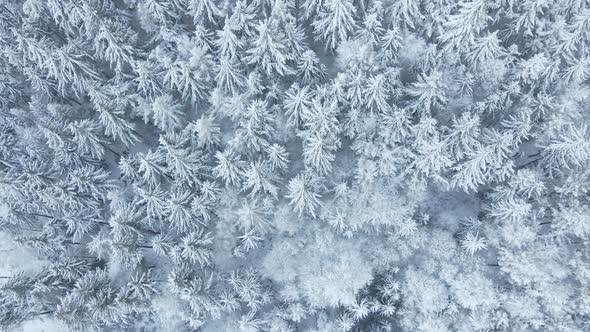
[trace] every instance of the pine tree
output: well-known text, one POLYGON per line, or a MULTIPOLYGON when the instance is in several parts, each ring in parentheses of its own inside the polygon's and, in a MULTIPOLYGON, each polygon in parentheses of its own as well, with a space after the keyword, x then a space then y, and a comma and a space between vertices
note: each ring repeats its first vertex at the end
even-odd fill
POLYGON ((242 31, 245 35, 249 36, 252 34, 254 27, 255 10, 255 5, 252 3, 248 4, 245 0, 238 0, 235 4, 231 15, 225 24, 230 26, 233 30, 238 31, 242 31))
POLYGON ((335 139, 339 130, 338 126, 339 122, 337 117, 339 114, 338 103, 334 100, 326 100, 324 101, 318 96, 313 98, 311 107, 306 109, 307 111, 302 114, 303 125, 306 130, 306 132, 312 135, 326 136, 330 138, 335 139))
POLYGON ((203 172, 208 168, 203 165, 203 157, 200 151, 189 146, 186 138, 181 134, 171 134, 160 137, 160 149, 165 157, 166 164, 168 165, 166 173, 171 175, 178 182, 196 183, 200 181, 200 177, 203 176, 203 172))
POLYGON ((588 206, 578 203, 574 203, 569 207, 560 206, 552 212, 555 216, 555 225, 551 226, 560 233, 564 235, 566 234, 570 234, 578 238, 587 239, 590 233, 590 229, 588 227, 588 206))
MULTIPOLYGON (((173 19, 177 19, 179 15, 178 15, 176 6, 172 3, 166 1, 154 0, 146 0, 143 4, 139 4, 139 9, 148 13, 148 15, 158 24, 153 24, 159 27, 160 26, 166 26, 170 24, 173 19)), ((148 27, 144 28, 144 29, 149 31, 148 27)))
POLYGON ((204 189, 207 182, 203 182, 201 189, 201 195, 196 195, 191 203, 191 207, 195 215, 201 219, 203 224, 208 224, 209 222, 215 214, 214 210, 215 204, 217 199, 204 189))
POLYGON ((420 1, 416 0, 404 0, 399 2, 392 4, 393 8, 389 9, 394 13, 400 18, 402 23, 410 28, 415 29, 417 25, 420 21, 424 19, 425 15, 421 11, 420 5, 420 1))
POLYGON ((240 332, 258 332, 262 331, 262 329, 265 323, 264 321, 255 317, 256 313, 254 311, 250 311, 247 315, 242 315, 237 323, 237 330, 240 332))
POLYGON ((149 300, 155 295, 158 294, 155 283, 152 277, 150 272, 144 272, 139 274, 134 275, 124 288, 120 293, 125 294, 129 294, 129 296, 134 303, 132 304, 140 304, 137 302, 146 302, 147 305, 149 300))
MULTIPOLYGON (((289 13, 285 22, 283 22, 283 26, 285 34, 287 41, 287 48, 291 50, 296 53, 291 58, 295 59, 302 56, 304 52, 308 51, 308 37, 304 26, 300 25, 294 17, 289 13)), ((294 9, 289 9, 292 11, 294 9)))
POLYGON ((265 202, 262 202, 257 199, 247 199, 241 202, 241 206, 238 211, 238 226, 244 231, 256 230, 260 234, 266 234, 271 226, 269 218, 270 213, 269 208, 265 202))
POLYGON ((465 154, 472 153, 479 143, 478 139, 480 132, 479 124, 480 120, 479 116, 470 112, 463 112, 460 117, 454 117, 451 130, 449 132, 445 137, 445 139, 449 147, 451 154, 458 160, 462 159, 465 154))
POLYGON ((390 107, 388 101, 390 94, 390 85, 385 75, 379 74, 368 79, 366 83, 366 87, 363 91, 368 108, 375 111, 383 113, 387 112, 390 107))
POLYGON ((259 194, 269 194, 275 197, 278 195, 278 189, 276 185, 278 178, 272 170, 270 165, 264 161, 260 160, 255 163, 251 163, 244 172, 244 178, 242 190, 245 191, 249 191, 252 196, 259 194))
POLYGON ((149 61, 134 61, 134 70, 137 76, 133 81, 137 84, 137 89, 143 96, 147 98, 152 99, 163 94, 162 80, 158 77, 156 69, 156 64, 148 60, 149 61))
POLYGON ((206 266, 210 264, 212 253, 210 246, 213 244, 213 239, 210 233, 205 233, 204 229, 198 229, 198 230, 190 233, 183 237, 180 245, 181 251, 181 255, 183 258, 188 260, 192 263, 197 263, 201 266, 206 266))
POLYGON ((303 135, 304 141, 303 156, 305 165, 317 172, 320 176, 327 175, 332 169, 332 164, 335 159, 335 153, 339 146, 339 142, 335 142, 331 137, 324 137, 313 132, 310 134, 303 135))
POLYGON ((384 34, 385 30, 382 26, 384 8, 381 2, 377 1, 372 3, 370 7, 367 11, 364 18, 361 30, 356 34, 356 38, 360 39, 374 46, 378 46, 381 36, 384 34))
POLYGON ((236 148, 241 146, 245 147, 247 152, 259 152, 265 149, 270 145, 269 141, 271 136, 273 125, 275 120, 275 116, 265 100, 256 99, 250 103, 245 113, 241 117, 239 124, 239 128, 236 130, 234 139, 232 143, 236 148))
MULTIPOLYGON (((174 61, 168 57, 161 59, 162 65, 164 72, 163 80, 166 85, 175 90, 179 91, 184 99, 188 99, 194 104, 200 103, 208 98, 209 89, 211 85, 214 76, 213 71, 215 63, 208 47, 202 45, 200 46, 188 45, 191 41, 187 39, 180 39, 176 41, 187 50, 179 47, 178 51, 185 53, 185 59, 181 59, 174 61)), ((195 39, 197 41, 203 39, 195 39)))
POLYGON ((99 136, 98 137, 99 126, 96 122, 87 119, 70 123, 67 128, 69 132, 73 135, 72 140, 76 145, 81 154, 87 154, 94 158, 100 159, 103 155, 105 151, 104 144, 106 144, 105 140, 99 136))
POLYGON ((531 114, 528 110, 524 110, 508 117, 500 123, 505 128, 505 132, 509 133, 512 137, 513 143, 516 146, 520 145, 523 141, 528 140, 531 136, 532 123, 531 114))
POLYGON ((103 127, 106 135, 119 140, 127 146, 129 146, 139 141, 139 136, 135 130, 134 126, 124 119, 124 113, 120 111, 111 110, 101 107, 97 107, 96 110, 99 114, 99 121, 103 127))
POLYGON ((588 38, 588 32, 587 30, 590 25, 590 11, 586 8, 583 10, 581 10, 575 14, 572 20, 572 24, 568 28, 569 31, 561 34, 559 42, 556 47, 557 53, 564 52, 567 54, 574 54, 574 52, 584 47, 583 39, 584 40, 588 38))
POLYGON ((265 72, 269 77, 275 72, 282 76, 291 74, 292 70, 287 63, 291 58, 288 52, 287 47, 284 43, 285 37, 278 24, 269 18, 258 23, 256 27, 256 36, 250 48, 246 50, 247 55, 246 60, 249 64, 258 64, 265 72))
POLYGON ((158 255, 163 257, 169 256, 176 260, 175 254, 179 251, 174 246, 173 239, 172 241, 173 235, 166 233, 161 233, 156 235, 151 239, 150 243, 154 252, 158 255))
POLYGON ((148 185, 147 187, 135 186, 134 188, 137 193, 139 197, 136 203, 141 206, 145 206, 146 216, 147 214, 148 218, 159 219, 163 217, 165 213, 165 194, 158 185, 152 187, 148 185))
POLYGON ((289 193, 286 197, 290 199, 290 204, 300 215, 304 212, 308 213, 315 219, 315 211, 320 205, 319 199, 321 196, 318 192, 319 186, 316 179, 313 179, 309 174, 298 174, 297 176, 289 181, 288 188, 289 193))
POLYGON ((449 16, 444 24, 445 33, 439 37, 440 41, 445 44, 448 49, 455 50, 453 49, 461 50, 472 44, 476 35, 485 28, 489 19, 487 2, 483 0, 473 0, 469 1, 460 1, 457 12, 449 16))
POLYGON ((218 83, 216 84, 220 87, 226 92, 231 95, 236 94, 244 88, 246 83, 246 77, 242 74, 240 66, 236 59, 236 58, 223 55, 220 59, 219 65, 216 66, 217 74, 215 78, 218 83))
POLYGON ((260 274, 253 269, 238 269, 231 272, 227 279, 227 281, 236 293, 241 301, 245 303, 253 312, 257 311, 264 305, 270 302, 270 290, 265 288, 264 287, 260 274))
POLYGON ((142 178, 143 182, 153 186, 159 185, 160 177, 164 171, 164 156, 157 151, 148 150, 147 153, 141 152, 136 154, 138 166, 138 172, 142 174, 142 178))
POLYGON ((182 112, 179 104, 175 103, 172 96, 168 95, 164 95, 156 98, 153 102, 151 110, 153 117, 154 124, 164 132, 167 132, 176 129, 180 127, 182 123, 182 112))
POLYGON ((531 209, 531 205, 520 198, 509 197, 494 203, 489 207, 488 212, 491 217, 495 218, 500 221, 511 222, 521 222, 529 216, 531 209))
POLYGON ((246 81, 246 94, 249 96, 255 96, 261 94, 264 88, 262 84, 262 74, 258 71, 253 71, 248 74, 246 81))
POLYGON ((215 18, 221 15, 221 11, 218 7, 215 0, 202 0, 204 1, 196 0, 189 0, 187 8, 189 12, 193 17, 194 23, 199 23, 203 20, 213 23, 217 22, 215 18))
POLYGON ((82 166, 82 167, 71 170, 68 176, 68 184, 80 193, 87 194, 97 200, 105 200, 107 192, 112 189, 114 189, 114 184, 105 170, 96 169, 89 166, 82 166))
POLYGON ((408 95, 416 98, 415 102, 411 106, 421 113, 427 113, 431 110, 443 107, 447 103, 447 99, 442 80, 442 74, 434 70, 430 75, 423 74, 419 77, 418 82, 413 83, 411 88, 407 90, 408 95))
POLYGON ((247 231, 242 235, 237 238, 240 240, 240 246, 239 250, 244 250, 242 251, 248 252, 259 247, 259 243, 264 239, 262 237, 258 236, 256 231, 252 229, 252 230, 247 231))
POLYGON ((334 50, 342 40, 346 40, 356 26, 354 19, 354 17, 356 10, 352 2, 348 0, 328 0, 323 5, 318 19, 313 22, 314 32, 316 39, 326 41, 326 49, 334 50))
POLYGON ((269 147, 268 155, 270 170, 273 172, 279 170, 283 171, 287 169, 289 161, 288 156, 289 158, 289 154, 284 147, 276 143, 269 147))
POLYGON ((304 84, 310 85, 316 82, 321 82, 325 79, 326 73, 326 68, 320 61, 316 54, 311 50, 305 50, 301 55, 297 61, 297 76, 302 80, 304 84))
POLYGON ((219 305, 216 300, 214 290, 215 282, 214 275, 201 274, 191 270, 186 266, 181 266, 174 269, 168 276, 168 287, 172 293, 179 297, 184 302, 187 304, 190 311, 190 318, 196 320, 191 322, 195 325, 203 324, 201 320, 208 316, 217 312, 219 305))
POLYGON ((171 193, 166 202, 166 206, 167 216, 173 229, 180 234, 185 234, 195 229, 197 222, 194 217, 190 204, 191 200, 191 193, 188 191, 183 191, 179 189, 171 193))
POLYGON ((202 115, 196 122, 189 124, 185 130, 189 130, 191 133, 196 134, 198 139, 197 144, 198 147, 204 147, 209 150, 212 150, 220 144, 221 129, 215 121, 215 119, 212 115, 206 116, 202 115))
POLYGON ((567 168, 580 166, 590 158, 590 146, 585 134, 586 130, 584 127, 579 128, 573 125, 566 125, 558 137, 551 138, 549 142, 543 147, 542 154, 543 161, 549 169, 557 169, 561 167, 567 168))
POLYGON ((390 110, 385 113, 381 115, 382 126, 382 130, 381 135, 385 138, 387 142, 404 142, 406 138, 410 135, 411 131, 411 119, 409 113, 405 109, 401 109, 395 108, 394 110, 390 110))
POLYGON ((0 288, 0 291, 7 301, 22 302, 26 302, 37 281, 35 278, 30 277, 25 274, 21 272, 10 277, 4 282, 0 288))
POLYGON ((396 55, 396 51, 400 48, 401 44, 401 32, 397 28, 393 28, 385 31, 380 38, 380 45, 384 52, 385 58, 393 59, 396 55))
POLYGON ((500 41, 497 36, 497 32, 494 32, 484 37, 480 37, 476 38, 472 47, 471 51, 467 53, 466 57, 468 62, 477 68, 483 66, 484 66, 498 58, 507 53, 500 44, 500 41))
POLYGON ((288 124, 294 127, 294 128, 298 128, 301 122, 303 116, 312 105, 311 100, 312 94, 308 86, 301 87, 298 83, 294 83, 285 93, 285 99, 283 102, 283 107, 288 118, 288 124))
POLYGON ((590 76, 590 70, 587 69, 590 63, 590 57, 582 57, 578 58, 567 58, 567 67, 564 74, 563 73, 563 78, 568 82, 579 84, 587 80, 590 76))
POLYGON ((108 20, 101 24, 99 26, 94 37, 94 47, 96 50, 96 55, 110 63, 111 66, 120 70, 123 65, 133 63, 135 54, 135 45, 137 42, 137 34, 128 26, 119 21, 108 20))
POLYGON ((222 29, 217 31, 217 38, 214 42, 215 46, 217 46, 219 54, 226 57, 229 59, 234 59, 243 46, 243 42, 234 31, 234 27, 230 24, 225 24, 222 29))
POLYGON ((511 137, 496 131, 490 131, 483 134, 484 145, 480 145, 472 152, 467 154, 467 160, 454 168, 458 171, 453 176, 452 181, 452 185, 467 190, 476 190, 478 185, 484 184, 488 181, 492 180, 497 170, 497 165, 502 165, 507 158, 511 148, 512 142, 511 137))
POLYGON ((140 227, 142 214, 127 202, 120 204, 111 204, 112 215, 109 220, 110 231, 114 242, 126 243, 130 245, 136 244, 143 239, 143 233, 140 227))
POLYGON ((215 155, 218 164, 214 167, 213 171, 216 176, 222 178, 226 185, 232 185, 236 186, 241 183, 241 179, 243 175, 245 167, 245 162, 239 160, 238 156, 237 156, 230 150, 222 151, 218 151, 215 155))
POLYGON ((86 59, 84 55, 76 52, 72 46, 66 46, 62 48, 53 48, 51 52, 51 56, 43 63, 46 68, 49 77, 58 81, 58 91, 65 96, 66 87, 71 87, 76 95, 82 94, 89 82, 95 80, 100 81, 100 76, 92 67, 86 59))
POLYGON ((427 177, 431 176, 436 177, 449 168, 454 164, 449 153, 448 153, 446 144, 442 141, 440 141, 437 139, 419 142, 417 148, 418 155, 414 164, 417 170, 422 173, 427 177))
POLYGON ((467 254, 472 255, 481 250, 486 250, 487 246, 485 239, 476 234, 469 232, 464 237, 461 242, 461 247, 465 250, 467 254))

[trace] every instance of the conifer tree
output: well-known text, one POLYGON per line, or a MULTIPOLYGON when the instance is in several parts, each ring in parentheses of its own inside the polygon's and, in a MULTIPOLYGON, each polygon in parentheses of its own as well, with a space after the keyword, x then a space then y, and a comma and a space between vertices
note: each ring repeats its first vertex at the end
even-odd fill
POLYGON ((261 194, 266 193, 275 196, 279 193, 276 185, 277 177, 273 172, 270 165, 266 162, 260 160, 255 163, 250 163, 250 166, 246 168, 244 174, 243 191, 250 191, 251 195, 261 194))
POLYGON ((285 43, 285 36, 276 22, 271 19, 267 19, 257 23, 256 28, 255 39, 253 40, 251 48, 246 51, 247 55, 246 59, 249 64, 257 64, 264 70, 266 74, 270 76, 274 73, 283 76, 291 74, 292 70, 287 63, 291 58, 287 51, 285 43))
POLYGON ((441 42, 445 43, 447 48, 461 50, 472 43, 479 32, 487 26, 487 22, 489 18, 488 12, 488 4, 482 0, 474 0, 470 1, 463 1, 459 2, 457 12, 449 16, 444 24, 445 33, 439 38, 441 42))
POLYGON ((242 74, 239 63, 237 62, 236 58, 223 55, 220 59, 219 65, 217 65, 217 71, 216 80, 219 86, 224 89, 224 91, 231 95, 236 94, 245 87, 246 79, 244 75, 242 74))
POLYGON ((300 79, 306 84, 312 84, 315 82, 320 82, 324 80, 326 74, 326 70, 325 66, 321 63, 316 54, 311 50, 307 50, 302 53, 300 57, 297 61, 297 74, 300 79))
POLYGON ((196 231, 188 234, 182 238, 181 247, 181 255, 183 258, 188 260, 192 263, 197 263, 202 266, 206 266, 210 264, 211 250, 208 246, 209 246, 214 242, 210 233, 205 233, 204 229, 199 229, 196 231))
POLYGON ((216 176, 222 178, 226 184, 234 185, 238 185, 241 181, 245 167, 245 163, 238 158, 230 149, 225 151, 218 151, 215 155, 218 164, 214 167, 213 171, 216 176))
POLYGON ((317 180, 313 179, 307 174, 298 174, 294 179, 290 180, 288 187, 289 193, 287 197, 291 199, 290 204, 300 215, 305 211, 315 218, 315 211, 320 204, 319 198, 321 197, 319 193, 317 193, 318 187, 317 180))
POLYGON ((298 128, 300 123, 303 116, 307 111, 308 108, 311 107, 311 98, 312 94, 308 87, 306 86, 301 87, 298 83, 294 83, 285 93, 285 99, 283 105, 285 112, 288 117, 288 123, 295 128, 298 128))
POLYGON ((328 0, 323 5, 318 18, 313 23, 314 31, 316 38, 326 41, 326 48, 333 50, 336 48, 341 41, 346 40, 356 26, 354 18, 356 11, 351 0, 328 0))
POLYGON ((427 112, 430 110, 444 106, 447 102, 446 94, 442 85, 442 77, 441 73, 435 71, 428 75, 423 74, 419 77, 418 82, 412 84, 412 87, 408 89, 408 94, 416 99, 412 107, 420 112, 427 112))

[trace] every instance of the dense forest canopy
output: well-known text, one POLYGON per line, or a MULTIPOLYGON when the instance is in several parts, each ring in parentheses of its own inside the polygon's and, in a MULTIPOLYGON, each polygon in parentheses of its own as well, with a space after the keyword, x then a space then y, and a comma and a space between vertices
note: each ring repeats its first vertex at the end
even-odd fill
POLYGON ((357 332, 418 331, 589 331, 590 323, 590 0, 0 0, 0 330, 40 331, 56 325, 56 331, 357 332))

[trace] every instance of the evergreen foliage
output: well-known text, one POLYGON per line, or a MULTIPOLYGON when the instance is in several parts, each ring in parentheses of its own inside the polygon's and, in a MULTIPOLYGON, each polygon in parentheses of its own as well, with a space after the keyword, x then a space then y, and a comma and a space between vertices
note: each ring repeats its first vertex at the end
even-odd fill
POLYGON ((163 331, 324 332, 343 331, 586 331, 590 325, 590 250, 590 135, 590 3, 586 0, 432 0, 0 0, 0 330, 42 331, 48 324, 58 324, 63 331, 163 331))

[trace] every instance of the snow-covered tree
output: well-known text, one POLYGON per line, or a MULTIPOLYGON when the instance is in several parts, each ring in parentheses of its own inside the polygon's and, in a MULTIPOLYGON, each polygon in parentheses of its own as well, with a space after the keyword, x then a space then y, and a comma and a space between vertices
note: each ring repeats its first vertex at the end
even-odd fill
POLYGON ((391 88, 386 76, 381 74, 375 76, 368 79, 366 83, 366 87, 363 92, 365 97, 366 103, 369 109, 384 113, 389 109, 389 105, 388 100, 390 96, 390 90, 391 88))
POLYGON ((297 74, 304 84, 311 84, 317 82, 321 82, 325 79, 326 71, 325 65, 321 63, 319 59, 315 53, 311 50, 307 50, 303 52, 297 61, 297 74))
POLYGON ((275 115, 269 107, 267 102, 257 99, 250 103, 245 113, 241 115, 239 125, 232 142, 234 146, 246 148, 246 151, 251 152, 259 152, 266 148, 270 145, 269 140, 272 134, 275 119, 275 115))
POLYGON ((294 83, 285 93, 285 98, 283 102, 283 106, 286 114, 288 117, 288 124, 294 127, 294 128, 298 128, 300 123, 303 116, 308 110, 312 104, 311 100, 312 94, 308 86, 301 87, 298 83, 294 83))
POLYGON ((326 42, 326 48, 332 50, 336 48, 341 41, 346 40, 356 26, 354 17, 356 10, 352 1, 346 0, 327 0, 323 5, 318 18, 313 23, 314 31, 316 38, 326 42))
POLYGON ((479 139, 480 129, 479 124, 480 118, 475 114, 469 112, 463 112, 460 117, 453 118, 452 127, 445 139, 451 152, 455 159, 462 159, 466 153, 472 153, 479 143, 478 137, 479 139))
POLYGON ((573 125, 568 125, 563 128, 561 135, 551 139, 546 146, 543 147, 542 156, 548 168, 564 167, 566 168, 580 166, 590 157, 590 143, 587 138, 585 126, 580 128, 573 125))
POLYGON ((430 110, 439 108, 444 106, 447 102, 446 94, 443 86, 442 75, 440 72, 434 71, 428 75, 424 74, 420 75, 418 81, 412 84, 412 86, 407 90, 407 94, 417 99, 412 103, 412 107, 419 112, 427 114, 430 110))
POLYGON ((180 256, 192 263, 197 263, 202 266, 206 266, 210 264, 212 252, 211 248, 209 246, 213 243, 213 239, 211 233, 206 233, 204 229, 201 228, 196 231, 189 233, 184 237, 182 238, 180 246, 180 256))
POLYGON ((241 182, 241 178, 243 174, 245 167, 245 163, 239 160, 239 157, 234 154, 230 149, 225 151, 218 151, 215 155, 218 164, 214 167, 213 171, 215 175, 223 179, 226 184, 237 185, 241 182))
POLYGON ((253 39, 251 47, 246 50, 247 55, 246 59, 249 64, 257 64, 270 76, 276 73, 282 76, 290 74, 292 70, 287 61, 291 60, 291 56, 288 52, 287 46, 285 44, 285 37, 277 23, 270 19, 267 19, 259 22, 256 26, 256 38, 253 39))
POLYGON ((245 86, 246 80, 245 76, 242 74, 240 66, 236 58, 227 56, 228 55, 222 55, 219 62, 219 65, 217 65, 217 73, 215 78, 219 87, 223 88, 225 92, 231 95, 236 94, 245 86))
POLYGON ((306 165, 315 171, 320 175, 327 175, 332 169, 332 164, 336 157, 335 153, 339 146, 339 142, 330 137, 323 136, 316 134, 305 134, 304 139, 303 158, 306 165))
POLYGON ((488 14, 488 8, 489 4, 483 0, 467 0, 458 2, 458 8, 456 13, 449 15, 444 24, 445 31, 439 38, 440 41, 446 44, 446 47, 452 50, 455 49, 462 50, 473 43, 476 36, 487 26, 487 21, 491 19, 488 14))
POLYGON ((473 152, 467 153, 467 160, 454 167, 457 171, 453 176, 452 181, 452 185, 466 190, 475 190, 478 186, 495 179, 497 172, 502 171, 502 166, 510 166, 510 164, 506 165, 506 161, 511 150, 512 139, 505 134, 494 131, 487 132, 489 133, 484 133, 482 138, 485 140, 485 145, 479 145, 473 152))
POLYGON ((289 195, 286 196, 291 200, 289 204, 300 214, 304 212, 308 213, 315 218, 315 210, 319 207, 321 195, 317 192, 319 188, 317 181, 307 174, 298 174, 296 177, 290 180, 288 185, 289 195))
POLYGON ((289 160, 288 158, 289 154, 285 148, 285 147, 275 143, 269 148, 268 155, 271 171, 281 170, 285 170, 288 166, 289 160))
POLYGON ((253 195, 266 193, 275 196, 278 194, 278 189, 276 185, 277 178, 268 162, 258 161, 255 163, 251 163, 244 172, 243 190, 248 191, 253 195))
POLYGON ((269 229, 271 225, 270 220, 270 211, 267 202, 256 199, 247 199, 242 202, 241 206, 238 210, 238 226, 245 231, 253 229, 257 230, 261 234, 265 234, 269 229))

